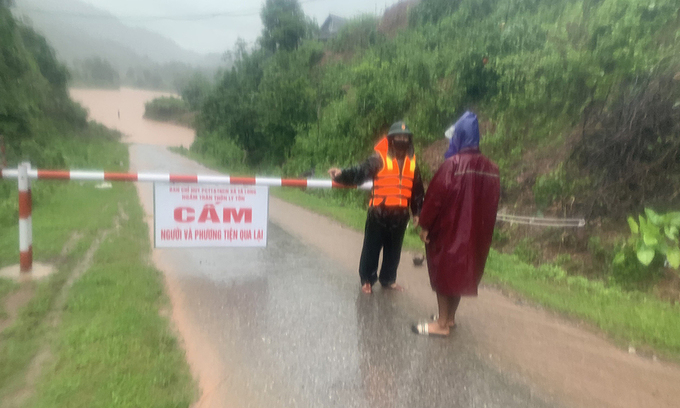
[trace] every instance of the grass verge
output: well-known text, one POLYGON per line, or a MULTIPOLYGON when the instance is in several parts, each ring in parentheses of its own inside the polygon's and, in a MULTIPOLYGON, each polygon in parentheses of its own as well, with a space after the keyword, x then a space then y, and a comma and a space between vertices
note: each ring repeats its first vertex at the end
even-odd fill
POLYGON ((89 270, 71 288, 53 348, 54 360, 45 373, 39 385, 34 407, 68 406, 73 407, 127 407, 131 406, 150 407, 188 407, 195 397, 192 380, 182 351, 175 337, 168 328, 168 321, 159 315, 159 308, 170 307, 163 293, 162 276, 149 262, 150 247, 147 226, 143 220, 143 211, 137 200, 136 191, 132 185, 122 185, 118 199, 129 218, 102 243, 89 270))
MULTIPOLYGON (((632 345, 644 351, 652 352, 676 361, 680 361, 680 305, 661 300, 653 295, 637 291, 627 291, 616 285, 588 279, 580 276, 568 276, 564 270, 554 265, 533 266, 522 262, 514 255, 503 254, 492 250, 489 256, 484 282, 494 284, 511 290, 534 302, 572 318, 580 319, 596 326, 607 334, 618 344, 623 346, 632 345)), ((329 217, 357 230, 363 230, 366 213, 364 209, 344 205, 331 198, 307 193, 296 189, 272 188, 272 194, 282 199, 329 217)), ((405 249, 423 251, 423 246, 414 230, 409 227, 404 244, 405 249)), ((192 152, 190 157, 214 168, 224 170, 212 161, 192 152)))
MULTIPOLYGON (((34 393, 25 406, 122 406, 188 406, 195 395, 194 386, 182 351, 169 329, 167 320, 159 315, 159 309, 167 306, 160 274, 150 266, 148 235, 134 186, 115 183, 111 189, 94 189, 95 183, 63 182, 46 181, 34 183, 33 235, 35 260, 57 264, 57 272, 43 281, 27 283, 34 286, 34 296, 22 310, 13 325, 0 333, 0 401, 4 400, 23 387, 27 369, 32 359, 43 347, 48 346, 52 357, 43 368, 34 393), (50 327, 47 318, 55 308, 55 302, 73 270, 100 232, 114 227, 113 220, 119 212, 119 202, 129 217, 118 232, 109 236, 97 252, 92 267, 70 288, 57 330, 50 327), (73 240, 66 253, 62 253, 65 244, 75 234, 78 239, 73 240)), ((88 160, 83 160, 83 168, 90 161, 110 170, 119 171, 127 169, 127 147, 112 140, 94 138, 87 141, 73 141, 79 146, 85 144, 88 160)), ((9 226, 0 230, 0 266, 18 262, 17 226, 9 226)), ((16 284, 0 280, 0 293, 8 293, 16 288, 16 284)), ((82 150, 74 146, 74 154, 82 150)))
POLYGON ((4 308, 4 297, 8 294, 14 291, 19 285, 8 279, 4 279, 0 278, 0 320, 4 319, 8 316, 4 308))
POLYGON ((489 257, 485 277, 487 283, 499 284, 512 290, 541 305, 566 315, 593 324, 606 333, 620 346, 633 346, 645 354, 654 353, 675 361, 680 361, 680 305, 664 301, 651 294, 638 291, 627 291, 615 284, 607 284, 601 281, 590 280, 582 276, 570 276, 561 268, 548 264, 537 267, 520 262, 515 255, 501 254, 493 250, 489 257))

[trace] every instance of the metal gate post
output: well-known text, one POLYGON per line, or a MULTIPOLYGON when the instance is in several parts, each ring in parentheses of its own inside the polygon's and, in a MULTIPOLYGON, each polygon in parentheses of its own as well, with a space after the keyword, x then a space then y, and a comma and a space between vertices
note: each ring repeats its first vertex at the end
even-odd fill
POLYGON ((23 273, 28 273, 32 271, 32 263, 33 259, 32 248, 32 201, 30 183, 28 172, 30 168, 30 163, 24 161, 18 167, 19 211, 19 236, 20 258, 20 271, 23 273))

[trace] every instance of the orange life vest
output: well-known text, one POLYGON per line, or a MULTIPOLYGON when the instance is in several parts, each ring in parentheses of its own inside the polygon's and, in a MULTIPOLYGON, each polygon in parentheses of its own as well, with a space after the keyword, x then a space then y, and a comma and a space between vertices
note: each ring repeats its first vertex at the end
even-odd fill
POLYGON ((412 191, 416 161, 415 154, 413 157, 405 156, 402 169, 399 168, 398 159, 388 156, 388 150, 389 144, 386 136, 376 145, 374 149, 380 156, 382 160, 382 167, 378 174, 374 177, 372 195, 370 202, 370 206, 378 206, 384 203, 385 206, 394 207, 408 207, 412 195, 412 191))

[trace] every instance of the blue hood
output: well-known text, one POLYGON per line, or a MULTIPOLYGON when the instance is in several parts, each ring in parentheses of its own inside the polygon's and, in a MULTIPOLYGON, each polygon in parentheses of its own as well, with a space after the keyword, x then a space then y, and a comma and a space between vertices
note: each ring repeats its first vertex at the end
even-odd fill
POLYGON ((447 159, 458 153, 460 150, 471 147, 478 148, 480 138, 478 120, 476 115, 470 111, 466 111, 451 128, 448 129, 445 133, 448 137, 452 131, 452 134, 449 148, 445 154, 445 159, 447 159))

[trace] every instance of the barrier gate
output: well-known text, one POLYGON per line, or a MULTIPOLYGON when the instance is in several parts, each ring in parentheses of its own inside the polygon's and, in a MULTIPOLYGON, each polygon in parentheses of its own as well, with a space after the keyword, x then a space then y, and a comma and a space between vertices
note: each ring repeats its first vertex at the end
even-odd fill
MULTIPOLYGON (((91 181, 142 182, 186 183, 252 186, 340 189, 355 188, 365 190, 372 190, 372 182, 367 182, 359 186, 348 186, 337 183, 329 179, 292 179, 265 177, 241 177, 225 175, 187 175, 163 173, 122 173, 99 171, 32 169, 30 163, 24 161, 15 169, 0 169, 1 179, 17 179, 19 194, 19 228, 20 272, 27 273, 31 271, 33 254, 32 241, 32 217, 31 180, 68 180, 91 181)), ((498 213, 498 221, 539 226, 560 227, 585 227, 585 219, 565 219, 534 217, 524 217, 498 213)))

